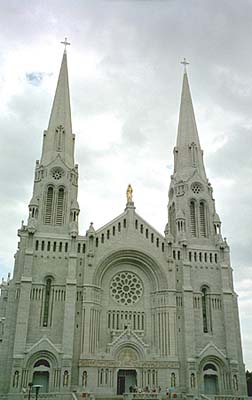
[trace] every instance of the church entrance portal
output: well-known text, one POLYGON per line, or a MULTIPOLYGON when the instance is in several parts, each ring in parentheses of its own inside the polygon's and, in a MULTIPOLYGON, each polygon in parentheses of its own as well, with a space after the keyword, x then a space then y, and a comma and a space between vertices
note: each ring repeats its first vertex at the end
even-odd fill
POLYGON ((120 395, 124 393, 128 393, 130 390, 128 389, 132 386, 133 388, 136 384, 137 386, 137 375, 136 370, 120 370, 118 371, 117 380, 117 394, 120 395))
POLYGON ((48 392, 49 384, 49 372, 47 371, 35 371, 33 375, 33 385, 41 385, 40 392, 44 392, 42 393, 48 392))

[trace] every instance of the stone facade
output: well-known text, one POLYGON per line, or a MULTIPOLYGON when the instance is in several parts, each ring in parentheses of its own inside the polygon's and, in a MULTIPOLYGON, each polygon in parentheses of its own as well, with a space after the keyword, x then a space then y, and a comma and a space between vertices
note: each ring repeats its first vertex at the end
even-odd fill
POLYGON ((30 202, 28 222, 18 230, 19 242, 16 254, 13 278, 2 282, 0 304, 0 393, 20 393, 28 387, 28 383, 41 384, 44 392, 92 391, 96 394, 111 395, 128 391, 130 386, 170 388, 173 392, 195 395, 203 394, 246 395, 246 390, 236 295, 234 291, 228 244, 221 234, 221 223, 215 209, 212 188, 206 177, 186 71, 184 72, 177 142, 174 152, 174 169, 169 190, 168 217, 164 237, 136 213, 130 187, 127 193, 127 204, 122 214, 96 231, 91 224, 84 237, 78 234, 78 168, 74 160, 74 136, 72 132, 66 51, 64 54, 48 128, 44 133, 41 161, 36 162, 33 196, 30 202))

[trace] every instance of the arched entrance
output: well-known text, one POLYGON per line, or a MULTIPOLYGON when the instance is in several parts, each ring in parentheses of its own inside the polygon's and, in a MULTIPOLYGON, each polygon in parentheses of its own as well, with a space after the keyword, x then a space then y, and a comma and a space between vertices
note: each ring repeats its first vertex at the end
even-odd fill
POLYGON ((211 363, 209 363, 205 365, 203 369, 204 379, 204 393, 213 395, 214 394, 218 394, 219 390, 218 385, 218 376, 217 369, 215 365, 211 363))
POLYGON ((133 387, 137 385, 137 374, 136 370, 125 369, 121 369, 118 371, 117 378, 117 393, 118 395, 122 395, 124 393, 129 393, 133 387))
POLYGON ((41 385, 41 387, 40 392, 47 393, 49 390, 49 379, 50 375, 49 373, 50 369, 50 365, 48 361, 45 359, 39 359, 34 365, 33 376, 32 381, 33 385, 41 385))

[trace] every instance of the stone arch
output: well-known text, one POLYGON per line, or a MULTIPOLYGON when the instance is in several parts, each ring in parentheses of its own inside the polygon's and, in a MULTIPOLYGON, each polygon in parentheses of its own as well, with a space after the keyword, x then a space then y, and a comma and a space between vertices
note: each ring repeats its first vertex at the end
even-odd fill
POLYGON ((132 249, 124 249, 111 253, 104 258, 97 266, 93 276, 93 284, 101 287, 102 280, 105 274, 110 268, 114 267, 120 263, 126 263, 130 265, 137 267, 147 275, 153 291, 167 288, 167 279, 165 274, 160 264, 155 260, 148 254, 132 249))
POLYGON ((52 368, 57 368, 59 364, 59 362, 57 358, 54 354, 49 351, 45 350, 41 350, 32 354, 28 359, 26 365, 27 368, 30 369, 40 360, 46 360, 52 368))
POLYGON ((145 357, 145 353, 144 348, 141 347, 140 344, 129 341, 124 341, 124 342, 114 346, 112 353, 113 358, 120 361, 126 361, 127 356, 127 352, 129 353, 129 358, 128 362, 133 361, 143 360, 145 357), (125 353, 125 358, 124 355, 124 351, 125 353))
POLYGON ((199 367, 199 374, 201 385, 202 392, 208 395, 215 395, 219 393, 223 392, 224 385, 223 378, 225 371, 226 373, 227 367, 225 361, 215 355, 208 355, 201 360, 199 367))
POLYGON ((55 378, 53 375, 55 370, 57 370, 59 363, 57 358, 54 354, 49 351, 45 350, 41 350, 33 353, 27 360, 26 367, 29 372, 29 382, 32 382, 34 384, 41 384, 42 386, 40 391, 45 392, 54 391, 53 385, 53 381, 55 378))

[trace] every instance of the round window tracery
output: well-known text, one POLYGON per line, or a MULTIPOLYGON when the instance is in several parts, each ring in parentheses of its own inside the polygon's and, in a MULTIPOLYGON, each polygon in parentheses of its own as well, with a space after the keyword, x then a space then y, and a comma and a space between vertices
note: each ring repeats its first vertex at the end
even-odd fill
POLYGON ((191 185, 191 189, 193 192, 193 193, 197 194, 201 192, 203 189, 201 184, 197 182, 196 182, 191 185))
POLYGON ((64 171, 60 168, 54 168, 51 172, 52 177, 56 180, 57 180, 61 179, 64 173, 64 171))
POLYGON ((143 291, 143 287, 142 283, 137 275, 131 272, 120 272, 114 276, 111 282, 110 286, 110 290, 112 298, 118 303, 124 305, 130 305, 134 304, 139 301, 142 295, 143 291))

